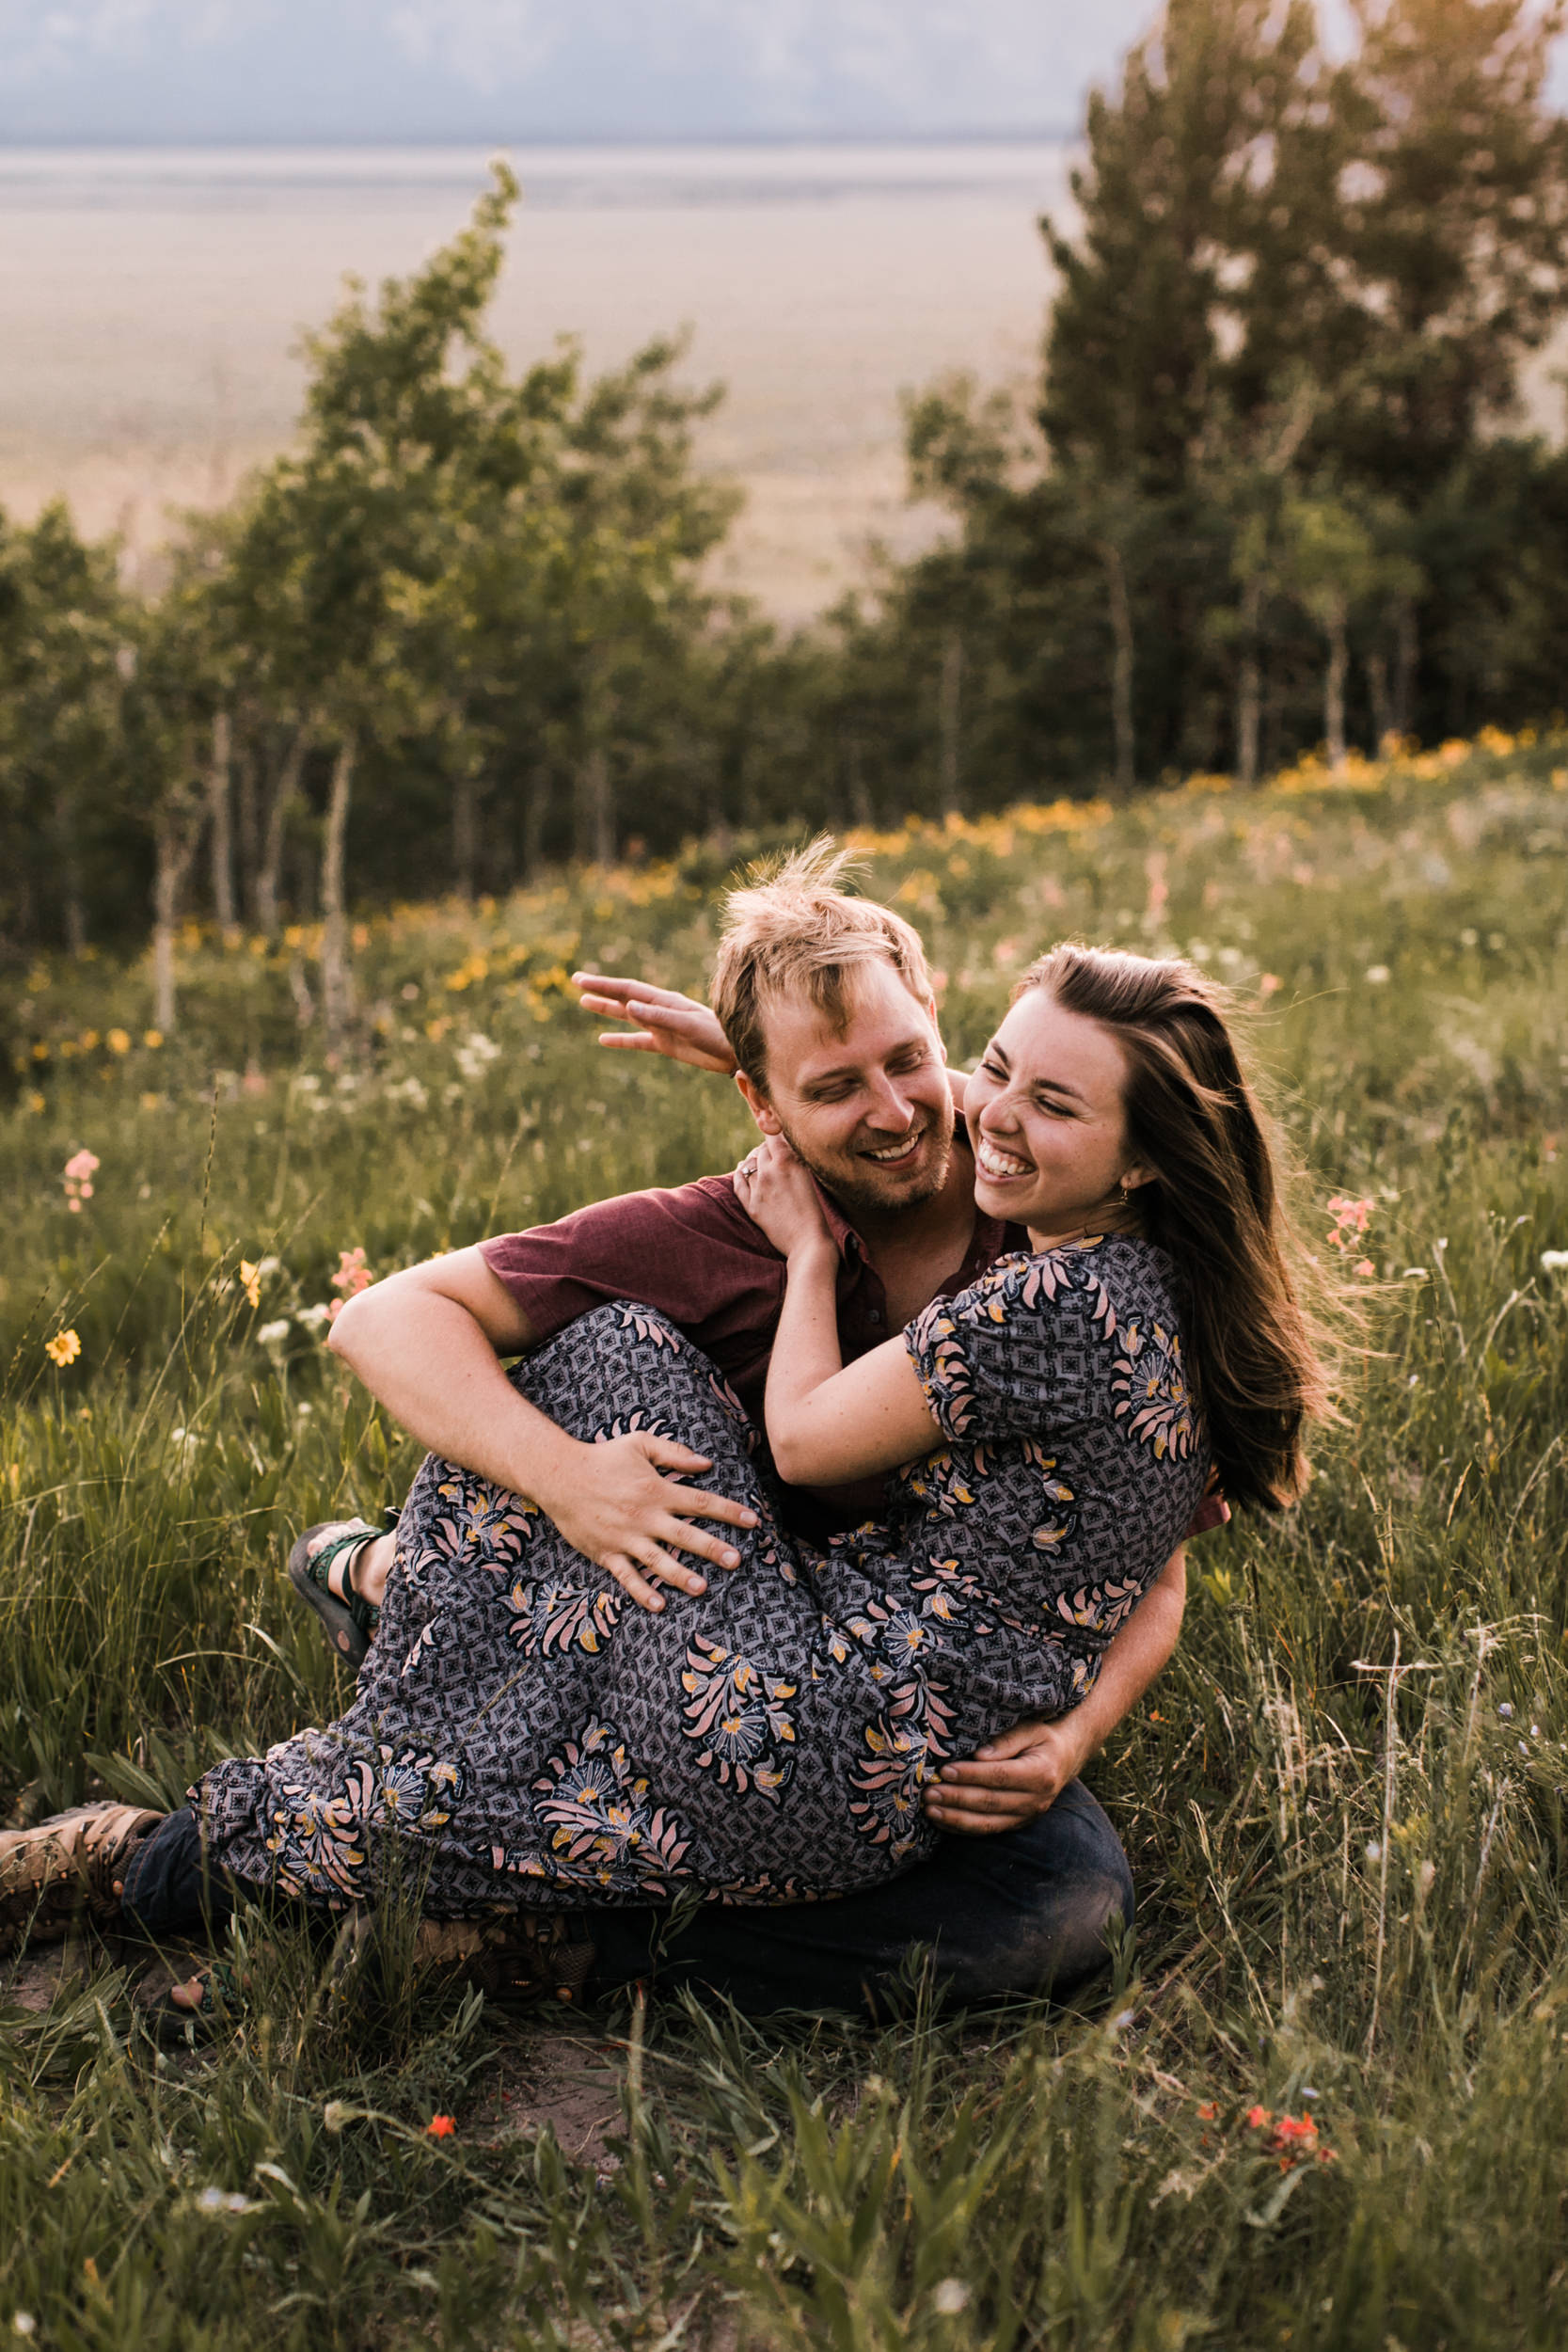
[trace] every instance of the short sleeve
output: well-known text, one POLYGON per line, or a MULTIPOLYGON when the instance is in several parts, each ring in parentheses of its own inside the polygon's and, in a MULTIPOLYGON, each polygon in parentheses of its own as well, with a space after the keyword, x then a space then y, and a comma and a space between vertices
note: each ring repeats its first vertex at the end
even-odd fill
POLYGON ((1074 1413, 1100 1368, 1100 1350, 1116 1327, 1112 1306, 1098 1274, 1081 1252, 1063 1251, 1005 1260, 953 1299, 938 1298, 906 1328, 905 1340, 934 1418, 949 1441, 967 1442, 1007 1435, 1038 1435, 1053 1422, 1074 1413))

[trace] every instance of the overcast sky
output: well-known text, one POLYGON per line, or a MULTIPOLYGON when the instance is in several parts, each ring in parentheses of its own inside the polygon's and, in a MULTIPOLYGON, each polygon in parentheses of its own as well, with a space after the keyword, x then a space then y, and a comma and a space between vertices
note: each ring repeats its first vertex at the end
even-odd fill
POLYGON ((1120 51, 1155 11, 1152 0, 0 0, 0 139, 10 141, 373 140, 902 135, 1070 131, 1077 126, 1086 85, 1111 71, 1120 51))

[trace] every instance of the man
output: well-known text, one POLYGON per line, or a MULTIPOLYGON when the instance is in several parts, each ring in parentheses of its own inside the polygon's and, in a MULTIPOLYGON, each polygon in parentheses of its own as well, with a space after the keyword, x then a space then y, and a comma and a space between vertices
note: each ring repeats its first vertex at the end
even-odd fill
MULTIPOLYGON (((664 1311, 715 1360, 758 1425, 784 1264, 741 1208, 728 1176, 598 1203, 545 1228, 492 1240, 399 1273, 347 1302, 329 1343, 401 1423, 430 1450, 536 1502, 569 1541, 648 1608, 701 1607, 703 1562, 724 1570, 736 1555, 699 1521, 724 1512, 689 1478, 706 1466, 684 1448, 642 1432, 590 1447, 569 1438, 515 1391, 502 1368, 598 1301, 626 1295, 664 1311)), ((643 1021, 640 1032, 612 1041, 735 1073, 760 1131, 786 1138, 816 1178, 840 1254, 838 1327, 847 1361, 896 1332, 937 1294, 959 1290, 1026 1237, 977 1214, 921 942, 901 917, 837 887, 842 863, 823 845, 788 862, 768 883, 733 895, 716 967, 713 1015, 688 998, 579 975, 587 1007, 643 1021)), ((706 1905, 683 1924, 651 1911, 604 1907, 589 1914, 600 1987, 648 1975, 717 1987, 746 2009, 857 2007, 892 1994, 912 1953, 930 1948, 945 1997, 959 2002, 1008 1992, 1066 1991, 1104 1964, 1108 1923, 1132 1917, 1132 1874, 1109 1821, 1075 1775, 1169 1659, 1180 1628, 1186 1574, 1180 1551, 1108 1647, 1098 1682, 1080 1707, 1055 1723, 1019 1726, 971 1761, 947 1765, 925 1803, 944 1838, 935 1857, 871 1893, 783 1910, 706 1905)), ((800 1531, 815 1537, 876 1513, 878 1492, 795 1495, 800 1531)), ((378 1601, 394 1545, 385 1536, 357 1553, 351 1575, 361 1603, 378 1601)))

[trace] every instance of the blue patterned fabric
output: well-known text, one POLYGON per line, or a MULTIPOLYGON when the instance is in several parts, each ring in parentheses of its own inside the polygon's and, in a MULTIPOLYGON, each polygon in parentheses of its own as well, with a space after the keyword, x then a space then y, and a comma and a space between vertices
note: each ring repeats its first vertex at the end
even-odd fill
POLYGON ((637 1608, 570 1548, 536 1506, 436 1457, 427 1458, 404 1506, 378 1636, 343 1719, 208 1772, 198 1792, 214 1862, 244 1881, 332 1903, 376 1898, 391 1870, 416 1870, 425 1910, 457 1916, 498 1906, 660 1901, 688 1887, 734 1902, 794 1901, 873 1885, 932 1850, 919 1792, 942 1764, 1022 1719, 1060 1715, 1091 1688, 1104 1646, 1180 1542, 1207 1480, 1208 1457, 1186 1394, 1171 1268, 1147 1243, 1113 1238, 1003 1261, 958 1298, 935 1302, 904 1335, 947 1446, 889 1481, 887 1517, 814 1550, 787 1534, 759 1438, 719 1374, 664 1317, 623 1301, 584 1315, 513 1371, 515 1385, 577 1437, 601 1441, 639 1428, 679 1438, 713 1459, 702 1483, 751 1504, 762 1524, 736 1537, 741 1566, 711 1572, 705 1597, 670 1594, 659 1616, 637 1608))

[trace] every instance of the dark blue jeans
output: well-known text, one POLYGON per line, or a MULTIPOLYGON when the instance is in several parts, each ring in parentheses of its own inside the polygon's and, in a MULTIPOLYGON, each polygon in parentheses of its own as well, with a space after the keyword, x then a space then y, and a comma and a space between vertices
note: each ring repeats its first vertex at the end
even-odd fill
MULTIPOLYGON (((946 1836, 932 1858, 874 1889, 817 1903, 780 1907, 702 1905, 672 1931, 669 1914, 647 1907, 603 1907, 579 1914, 598 1952, 591 1993, 638 1980, 719 1992, 750 2015, 794 2010, 883 2013, 906 2001, 911 1956, 929 1952, 939 1998, 950 2009, 1010 1994, 1067 1995, 1106 1965, 1110 1921, 1133 1924, 1133 1886, 1126 1856, 1105 1813, 1076 1779, 1047 1812, 1022 1828, 992 1836, 946 1836)), ((222 1925, 248 1890, 205 1867, 198 1820, 188 1808, 171 1815, 143 1840, 126 1871, 122 1906, 129 1921, 155 1939, 222 1925)))

